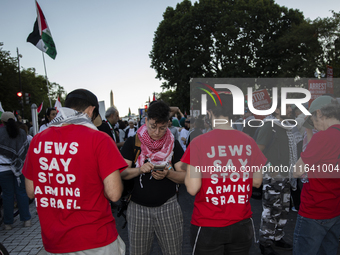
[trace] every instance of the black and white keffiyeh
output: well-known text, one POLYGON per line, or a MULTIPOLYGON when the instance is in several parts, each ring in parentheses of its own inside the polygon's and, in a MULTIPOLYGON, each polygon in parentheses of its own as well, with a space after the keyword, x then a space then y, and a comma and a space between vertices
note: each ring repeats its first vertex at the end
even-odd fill
POLYGON ((18 183, 20 186, 20 177, 21 173, 24 163, 26 155, 28 150, 29 144, 26 133, 20 128, 19 135, 15 138, 10 138, 8 134, 5 126, 0 128, 0 155, 8 160, 5 161, 10 162, 10 167, 13 173, 17 178, 18 183))
POLYGON ((62 108, 58 108, 59 111, 57 115, 49 124, 50 127, 54 126, 55 127, 60 127, 63 125, 68 124, 83 125, 95 130, 98 130, 96 126, 94 125, 89 117, 86 113, 79 112, 73 109, 65 107, 60 107, 62 108))

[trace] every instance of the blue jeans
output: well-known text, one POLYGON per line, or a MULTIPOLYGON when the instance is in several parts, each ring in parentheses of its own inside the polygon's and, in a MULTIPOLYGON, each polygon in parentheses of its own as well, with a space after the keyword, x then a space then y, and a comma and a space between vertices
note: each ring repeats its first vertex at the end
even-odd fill
POLYGON ((20 221, 26 221, 31 219, 31 215, 29 211, 29 199, 26 192, 25 187, 25 179, 23 175, 20 175, 21 182, 19 187, 17 179, 14 175, 12 171, 5 171, 0 173, 0 185, 2 188, 3 195, 2 196, 3 200, 4 216, 4 224, 13 224, 14 220, 13 214, 14 210, 14 194, 16 195, 20 216, 20 221))
POLYGON ((336 255, 338 247, 340 234, 340 216, 331 219, 319 220, 312 219, 303 217, 298 215, 295 228, 293 242, 293 255, 302 255, 306 254, 311 255, 329 255, 333 254, 336 255))

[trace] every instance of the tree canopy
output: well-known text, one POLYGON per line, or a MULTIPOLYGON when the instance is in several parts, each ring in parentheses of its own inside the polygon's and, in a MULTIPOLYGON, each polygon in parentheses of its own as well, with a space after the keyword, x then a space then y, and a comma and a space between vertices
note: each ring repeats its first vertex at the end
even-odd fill
MULTIPOLYGON (((17 92, 21 91, 19 77, 18 60, 16 57, 12 57, 9 51, 2 50, 3 43, 0 42, 0 101, 4 110, 7 111, 18 111, 22 116, 22 105, 17 94, 17 92)), ((36 74, 35 69, 33 68, 20 68, 20 75, 23 97, 24 119, 31 119, 31 104, 35 103, 38 107, 43 101, 43 108, 38 117, 43 117, 46 110, 50 105, 47 90, 46 80, 44 76, 36 74), (25 103, 25 93, 30 93, 30 104, 25 103)), ((63 103, 66 93, 63 87, 56 83, 49 83, 49 92, 53 107, 58 95, 63 103)))
POLYGON ((176 8, 168 7, 163 15, 163 19, 155 32, 152 49, 150 53, 151 65, 157 72, 156 78, 164 80, 161 88, 174 90, 170 103, 177 105, 184 109, 189 109, 189 101, 190 91, 189 82, 191 78, 210 77, 214 78, 231 77, 245 78, 250 77, 268 77, 272 78, 287 77, 313 77, 316 69, 322 71, 326 70, 326 64, 339 65, 339 14, 333 13, 333 18, 319 19, 312 21, 304 18, 302 12, 284 7, 277 4, 272 0, 201 0, 192 4, 189 0, 185 0, 177 4, 176 8))

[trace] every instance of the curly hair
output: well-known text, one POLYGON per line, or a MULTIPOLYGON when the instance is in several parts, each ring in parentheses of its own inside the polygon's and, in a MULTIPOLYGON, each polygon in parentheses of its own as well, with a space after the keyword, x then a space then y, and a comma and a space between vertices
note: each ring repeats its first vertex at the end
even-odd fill
POLYGON ((163 123, 168 122, 170 115, 170 108, 167 104, 162 101, 155 101, 150 104, 150 105, 147 112, 147 116, 149 120, 151 119, 155 120, 155 123, 163 123))

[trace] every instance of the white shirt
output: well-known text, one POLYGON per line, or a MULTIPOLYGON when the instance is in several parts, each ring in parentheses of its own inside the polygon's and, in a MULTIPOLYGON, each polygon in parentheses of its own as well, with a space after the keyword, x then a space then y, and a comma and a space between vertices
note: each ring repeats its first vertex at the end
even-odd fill
POLYGON ((189 134, 189 130, 187 130, 184 128, 183 128, 180 133, 180 136, 179 140, 180 144, 185 152, 186 148, 186 146, 181 138, 183 137, 183 138, 187 139, 187 138, 189 134))
POLYGON ((131 137, 135 135, 136 132, 134 128, 131 129, 130 127, 128 134, 127 138, 128 137, 131 137))

